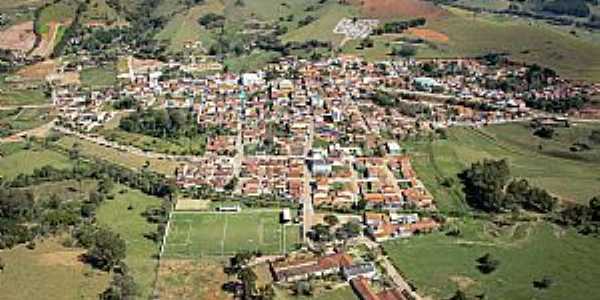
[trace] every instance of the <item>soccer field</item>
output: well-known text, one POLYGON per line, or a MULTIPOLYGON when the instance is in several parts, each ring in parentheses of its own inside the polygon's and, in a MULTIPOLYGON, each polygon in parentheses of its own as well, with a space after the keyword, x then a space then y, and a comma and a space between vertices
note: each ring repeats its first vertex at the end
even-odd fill
POLYGON ((237 213, 195 212, 183 212, 173 213, 164 250, 163 256, 169 258, 194 258, 204 256, 225 256, 234 254, 241 251, 260 251, 265 254, 280 254, 292 249, 300 242, 300 227, 296 225, 283 225, 279 223, 279 211, 248 211, 237 213))

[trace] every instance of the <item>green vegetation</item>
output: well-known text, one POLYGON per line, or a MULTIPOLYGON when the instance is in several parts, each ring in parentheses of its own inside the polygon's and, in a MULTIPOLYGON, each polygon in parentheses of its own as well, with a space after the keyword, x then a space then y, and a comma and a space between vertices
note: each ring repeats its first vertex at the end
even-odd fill
POLYGON ((415 169, 426 185, 438 200, 437 205, 443 211, 467 211, 463 193, 456 175, 472 163, 486 158, 495 159, 507 159, 513 176, 527 179, 532 185, 540 187, 566 200, 586 202, 592 197, 600 193, 599 187, 600 173, 595 164, 599 161, 599 148, 583 152, 573 152, 569 149, 575 141, 588 137, 595 126, 578 124, 568 128, 557 128, 557 137, 551 140, 547 140, 534 136, 527 124, 508 124, 478 128, 450 128, 447 140, 406 142, 405 146, 411 149, 415 169))
POLYGON ((65 0, 61 1, 58 1, 42 9, 36 21, 36 26, 35 31, 41 34, 47 33, 49 29, 49 24, 53 22, 60 23, 64 23, 68 21, 72 21, 75 17, 75 12, 78 6, 78 2, 73 0, 65 0))
POLYGON ((544 22, 530 21, 508 17, 492 16, 481 14, 476 15, 459 9, 449 8, 450 16, 443 18, 429 20, 425 27, 442 33, 449 37, 449 43, 437 43, 433 52, 419 52, 417 56, 441 56, 446 57, 483 55, 490 52, 500 53, 505 52, 510 54, 512 58, 530 63, 537 63, 556 70, 560 75, 575 79, 590 80, 597 80, 600 76, 600 57, 590 54, 600 52, 600 44, 581 39, 544 22), (520 33, 515 35, 514 31, 520 33))
POLYGON ((117 73, 116 68, 114 64, 109 65, 104 67, 92 68, 85 69, 80 73, 81 85, 94 88, 112 86, 117 83, 117 73))
POLYGON ((225 213, 175 213, 171 223, 164 255, 168 258, 195 258, 207 255, 229 255, 242 251, 259 251, 265 254, 273 254, 282 253, 286 250, 294 249, 300 239, 298 227, 294 226, 287 228, 279 223, 279 211, 257 210, 231 214, 225 213))
POLYGON ((48 104, 48 98, 45 94, 44 90, 38 86, 33 86, 31 89, 22 87, 17 84, 11 83, 6 81, 6 75, 0 75, 0 105, 5 106, 34 105, 44 104, 48 104))
MULTIPOLYGON (((129 268, 129 273, 133 276, 140 292, 139 299, 146 299, 151 293, 157 261, 158 247, 156 243, 144 236, 156 230, 156 225, 150 223, 141 215, 150 207, 154 207, 160 205, 161 199, 146 195, 137 190, 125 189, 126 192, 116 194, 114 199, 108 200, 99 207, 97 211, 97 218, 99 225, 108 227, 114 232, 119 234, 127 243, 125 262, 129 268)), ((116 190, 121 190, 125 187, 119 186, 116 190)))
POLYGON ((600 263, 596 254, 600 249, 596 239, 579 235, 570 230, 564 230, 545 223, 518 223, 508 226, 497 226, 490 222, 475 220, 465 220, 453 225, 458 229, 458 236, 451 236, 442 232, 415 237, 408 240, 387 241, 384 246, 396 266, 415 285, 420 294, 431 296, 437 299, 448 299, 459 288, 471 296, 484 294, 491 299, 531 299, 535 298, 554 299, 585 299, 600 292, 594 282, 599 274, 596 268, 590 267, 600 263), (498 264, 493 272, 485 274, 478 270, 478 259, 488 252, 498 264), (554 284, 545 289, 535 288, 533 283, 545 277, 550 278, 554 284))
POLYGON ((110 274, 93 269, 79 260, 79 256, 85 252, 80 248, 68 248, 61 245, 59 238, 51 238, 39 243, 34 250, 27 249, 23 246, 0 252, 0 257, 6 266, 0 273, 2 280, 0 287, 0 293, 5 300, 37 299, 54 299, 58 300, 79 299, 93 299, 107 287, 110 274))
POLYGON ((149 163, 148 168, 153 171, 163 174, 173 174, 176 167, 177 167, 177 163, 171 161, 152 158, 148 158, 143 156, 106 147, 84 140, 69 136, 65 136, 58 141, 58 145, 62 148, 66 150, 72 149, 77 144, 82 155, 112 162, 133 169, 140 169, 145 167, 149 163))
POLYGON ((49 150, 33 149, 28 150, 24 150, 16 152, 0 158, 0 176, 2 176, 6 179, 11 179, 22 173, 31 174, 35 169, 40 168, 46 165, 51 165, 59 169, 68 168, 72 165, 68 157, 57 152, 49 150))
POLYGON ((31 109, 15 108, 17 109, 3 110, 0 111, 0 137, 7 136, 23 131, 38 127, 50 121, 50 109, 43 108, 41 109, 31 109))

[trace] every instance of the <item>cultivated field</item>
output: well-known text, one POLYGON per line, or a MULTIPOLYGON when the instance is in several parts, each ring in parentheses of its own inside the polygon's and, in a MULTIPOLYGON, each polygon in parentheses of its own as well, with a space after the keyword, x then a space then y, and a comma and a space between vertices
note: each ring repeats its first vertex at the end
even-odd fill
POLYGON ((450 128, 448 139, 431 142, 411 142, 404 144, 410 149, 416 171, 438 200, 438 207, 443 210, 452 211, 456 210, 463 211, 467 209, 461 189, 462 185, 458 183, 457 174, 468 167, 473 162, 489 158, 496 159, 507 158, 513 176, 526 178, 535 185, 542 187, 568 201, 576 201, 584 204, 593 196, 600 194, 600 169, 596 166, 600 160, 600 147, 581 153, 573 153, 568 149, 574 141, 585 139, 591 130, 599 127, 590 125, 576 125, 570 128, 559 129, 557 138, 549 141, 533 136, 526 124, 507 124, 476 129, 470 128, 450 128), (453 179, 457 183, 448 188, 440 184, 447 178, 453 179), (538 148, 542 143, 542 151, 538 148))
POLYGON ((460 237, 450 237, 441 232, 414 237, 410 239, 387 242, 383 245, 396 266, 417 288, 419 294, 429 296, 435 299, 448 299, 459 288, 472 297, 483 294, 489 299, 588 299, 593 298, 600 293, 600 286, 596 283, 600 272, 594 266, 600 264, 598 253, 600 246, 596 238, 582 236, 570 231, 565 231, 545 223, 520 223, 506 227, 498 227, 487 221, 464 220, 457 226, 462 232, 460 237), (476 259, 488 253, 500 261, 498 268, 493 273, 485 275, 478 271, 476 259), (535 289, 532 281, 540 280, 545 276, 552 278, 553 284, 547 289, 535 289))
POLYGON ((8 75, 0 75, 0 106, 9 106, 32 105, 49 104, 48 99, 44 93, 43 88, 35 84, 33 85, 17 83, 7 81, 8 75))
POLYGON ((258 210, 256 211, 243 211, 239 213, 219 213, 215 212, 205 213, 174 213, 171 222, 164 254, 165 258, 196 258, 204 256, 219 256, 232 255, 241 251, 260 251, 265 254, 280 254, 294 248, 295 244, 299 242, 300 236, 299 226, 294 225, 286 226, 279 224, 279 211, 258 210))

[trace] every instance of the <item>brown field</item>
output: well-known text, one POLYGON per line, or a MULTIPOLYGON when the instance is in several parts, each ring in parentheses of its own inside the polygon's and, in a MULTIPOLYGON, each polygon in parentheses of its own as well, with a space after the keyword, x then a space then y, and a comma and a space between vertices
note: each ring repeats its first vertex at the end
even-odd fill
POLYGON ((223 271, 223 263, 211 259, 189 260, 170 260, 163 260, 159 269, 159 280, 158 284, 159 298, 164 300, 177 299, 200 299, 223 300, 232 299, 231 295, 225 293, 222 289, 222 284, 231 280, 223 271))
POLYGON ((33 22, 31 21, 11 26, 5 30, 0 33, 0 48, 4 49, 15 50, 26 52, 32 49, 34 45, 36 36, 33 30, 33 22))
POLYGON ((161 66, 163 63, 157 60, 147 59, 141 59, 131 58, 130 64, 132 69, 135 71, 133 72, 139 72, 148 70, 155 69, 161 66))
POLYGON ((55 60, 47 60, 42 62, 31 65, 25 67, 21 69, 16 74, 20 76, 25 80, 43 80, 50 74, 55 73, 57 65, 55 60))
POLYGON ((209 210, 211 201, 209 200, 203 200, 189 199, 181 198, 183 199, 178 199, 176 205, 176 210, 183 211, 196 211, 209 210))
POLYGON ((409 28, 406 32, 409 34, 428 41, 439 42, 447 43, 449 40, 448 36, 442 33, 430 29, 418 28, 409 28))
POLYGON ((424 17, 428 19, 436 19, 447 15, 447 11, 431 3, 420 0, 362 0, 357 2, 361 9, 362 14, 367 17, 378 18, 409 18, 424 17))

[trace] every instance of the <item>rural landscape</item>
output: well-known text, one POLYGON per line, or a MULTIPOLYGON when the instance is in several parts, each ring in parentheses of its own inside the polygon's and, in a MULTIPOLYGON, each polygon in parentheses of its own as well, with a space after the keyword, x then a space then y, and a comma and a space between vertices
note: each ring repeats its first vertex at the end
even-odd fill
POLYGON ((259 300, 369 300, 600 299, 600 15, 600 1, 592 0, 0 0, 0 300, 134 299, 259 300))

